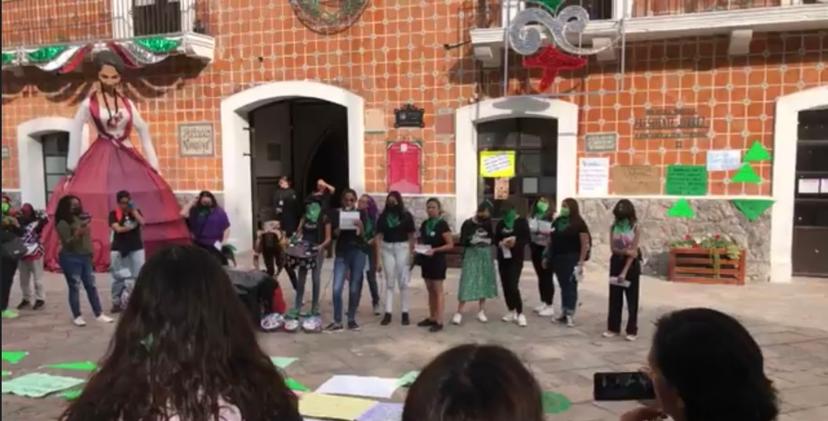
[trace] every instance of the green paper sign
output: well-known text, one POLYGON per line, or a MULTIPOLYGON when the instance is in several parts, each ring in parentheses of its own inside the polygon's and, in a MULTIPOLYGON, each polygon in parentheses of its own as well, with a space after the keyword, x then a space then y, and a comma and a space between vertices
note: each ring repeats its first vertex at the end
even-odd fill
POLYGON ((83 379, 45 374, 41 373, 30 373, 23 376, 15 378, 9 381, 2 382, 2 393, 35 398, 41 398, 53 393, 75 387, 83 383, 83 379))
POLYGON ((667 212, 667 217, 678 218, 683 218, 692 219, 695 215, 693 210, 689 203, 686 199, 682 198, 677 201, 667 212))
POLYGON ((398 379, 397 383, 398 387, 408 387, 412 385, 420 373, 421 372, 414 370, 416 371, 411 371, 405 374, 398 379))
POLYGON ((12 364, 16 364, 25 358, 29 353, 25 351, 2 351, 2 360, 12 364))
POLYGON ((761 199, 756 200, 750 199, 735 199, 730 202, 751 222, 756 220, 769 208, 773 205, 774 201, 761 199))
POLYGON ((571 401, 565 396, 561 394, 547 391, 542 393, 542 400, 544 413, 549 414, 558 414, 567 411, 571 406, 571 401))
POLYGON ((43 366, 47 368, 89 372, 95 371, 97 369, 97 365, 91 361, 79 361, 75 362, 69 362, 59 363, 43 366))
POLYGON ((702 196, 707 194, 708 190, 708 173, 705 166, 682 165, 671 165, 667 167, 666 188, 666 194, 680 196, 702 196))
POLYGON ((744 163, 732 178, 731 181, 735 183, 741 183, 758 184, 761 182, 761 178, 749 163, 744 163))
POLYGON ((284 357, 270 357, 271 360, 273 364, 279 368, 284 369, 285 369, 296 361, 298 360, 298 358, 284 357))
POLYGON ((67 400, 71 401, 76 399, 81 395, 82 391, 82 389, 72 389, 62 393, 61 396, 62 397, 67 400))
POLYGON ((770 152, 758 141, 754 141, 750 149, 746 153, 744 157, 744 162, 754 162, 767 161, 771 159, 770 152))
POLYGON ((285 382, 289 389, 295 391, 306 392, 311 390, 306 386, 300 383, 296 380, 292 378, 286 378, 285 382))

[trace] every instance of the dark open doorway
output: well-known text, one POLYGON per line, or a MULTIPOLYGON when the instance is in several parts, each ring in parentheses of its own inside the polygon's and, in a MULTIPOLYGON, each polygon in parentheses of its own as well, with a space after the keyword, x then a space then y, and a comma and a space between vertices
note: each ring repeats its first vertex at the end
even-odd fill
MULTIPOLYGON (((253 111, 250 115, 251 137, 251 178, 253 182, 253 224, 272 218, 274 213, 273 198, 279 176, 285 175, 291 178, 294 188, 301 201, 312 192, 317 180, 322 178, 335 187, 338 193, 349 185, 347 111, 345 107, 325 101, 307 98, 298 98, 265 105, 253 111)), ((335 196, 331 203, 339 203, 335 196)))

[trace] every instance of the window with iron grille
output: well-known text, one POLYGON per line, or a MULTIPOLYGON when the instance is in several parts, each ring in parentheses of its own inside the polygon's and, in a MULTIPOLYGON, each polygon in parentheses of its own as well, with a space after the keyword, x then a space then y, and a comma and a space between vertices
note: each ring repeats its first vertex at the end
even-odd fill
POLYGON ((47 203, 52 193, 55 189, 62 177, 67 174, 67 162, 69 142, 69 133, 65 132, 57 132, 43 135, 41 139, 43 154, 43 162, 46 198, 47 203))

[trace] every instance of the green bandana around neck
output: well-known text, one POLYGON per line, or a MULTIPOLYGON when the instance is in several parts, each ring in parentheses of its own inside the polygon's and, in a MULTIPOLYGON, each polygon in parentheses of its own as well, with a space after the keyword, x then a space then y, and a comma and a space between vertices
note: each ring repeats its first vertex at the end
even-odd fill
POLYGON ((400 219, 400 215, 394 212, 387 212, 386 215, 386 225, 390 228, 395 228, 399 226, 401 222, 400 219))
POLYGON ((563 216, 563 215, 558 218, 557 219, 555 223, 555 230, 558 231, 564 231, 569 227, 570 223, 570 219, 567 212, 567 216, 563 216))
POLYGON ((318 220, 321 213, 321 206, 316 202, 312 202, 306 206, 305 219, 312 223, 316 223, 318 220))
POLYGON ((426 226, 427 234, 429 234, 433 233, 436 226, 442 219, 442 218, 438 216, 439 217, 435 217, 429 218, 426 222, 426 226))
POLYGON ((548 212, 549 208, 549 202, 540 201, 536 203, 535 210, 535 217, 539 219, 540 219, 546 216, 548 212))
POLYGON ((370 218, 366 218, 364 225, 363 237, 366 241, 370 241, 374 236, 374 221, 370 218))
POLYGON ((508 229, 510 230, 514 228, 514 224, 517 218, 517 213, 514 209, 510 209, 510 210, 506 212, 503 218, 504 226, 508 229))
POLYGON ((625 218, 616 222, 613 226, 612 232, 617 234, 629 232, 633 229, 629 220, 625 218))

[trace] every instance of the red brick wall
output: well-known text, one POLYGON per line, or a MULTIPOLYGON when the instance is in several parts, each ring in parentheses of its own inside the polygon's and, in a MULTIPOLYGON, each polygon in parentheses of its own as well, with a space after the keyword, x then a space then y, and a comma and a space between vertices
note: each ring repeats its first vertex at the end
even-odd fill
MULTIPOLYGON (((148 121, 165 176, 175 190, 222 189, 219 111, 221 99, 254 85, 273 81, 311 79, 348 89, 365 98, 365 108, 379 108, 385 111, 387 133, 366 135, 366 186, 369 191, 385 191, 385 141, 403 138, 422 139, 424 144, 424 193, 454 193, 454 138, 435 134, 435 116, 438 111, 467 105, 475 96, 502 96, 500 70, 483 70, 472 57, 468 46, 446 51, 442 45, 467 41, 475 20, 473 1, 373 0, 361 18, 350 30, 331 36, 316 35, 300 24, 288 3, 265 0, 211 1, 207 30, 217 41, 216 59, 204 68, 192 59, 176 58, 129 76, 143 116, 148 121), (179 158, 176 129, 180 123, 212 121, 218 142, 215 158, 179 158), (393 130, 393 109, 409 101, 426 109, 426 128, 421 130, 393 130)), ((632 44, 628 50, 624 92, 570 99, 581 105, 579 131, 583 133, 618 131, 620 151, 609 155, 614 163, 646 163, 661 167, 675 162, 704 164, 706 148, 747 148, 753 139, 760 139, 768 147, 772 146, 773 103, 777 97, 828 82, 828 71, 825 67, 828 37, 824 32, 781 35, 757 35, 749 57, 728 58, 726 37, 697 38, 632 44), (655 107, 672 106, 679 100, 712 119, 715 139, 698 141, 696 154, 688 142, 679 149, 668 141, 632 141, 630 118, 643 115, 645 102, 655 107)), ((93 74, 54 77, 29 68, 22 78, 3 73, 3 145, 8 147, 12 159, 3 162, 3 188, 18 187, 16 126, 26 120, 47 115, 73 116, 76 105, 67 98, 80 99, 85 93, 81 82, 95 78, 93 74)), ((562 75, 553 91, 618 90, 617 63, 602 65, 592 62, 584 72, 562 75)), ((770 166, 762 165, 761 173, 765 181, 761 186, 724 185, 725 173, 712 173, 710 192, 716 194, 768 194, 770 190, 770 166)), ((510 94, 531 93, 531 77, 512 60, 510 94)))
POLYGON ((59 42, 68 42, 110 37, 112 32, 110 0, 7 0, 2 3, 2 47, 25 45, 29 46, 59 42))

